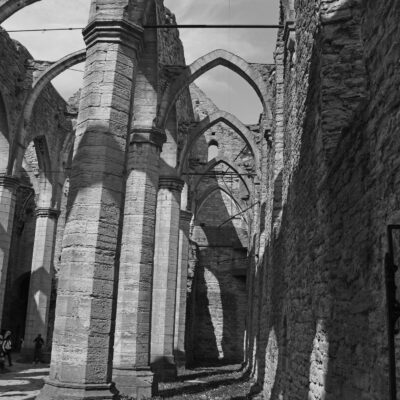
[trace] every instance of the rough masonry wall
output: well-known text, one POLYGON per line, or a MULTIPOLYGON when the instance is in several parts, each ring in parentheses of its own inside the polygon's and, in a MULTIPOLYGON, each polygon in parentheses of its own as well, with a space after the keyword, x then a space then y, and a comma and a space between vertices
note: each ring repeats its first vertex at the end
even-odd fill
POLYGON ((388 398, 388 361, 384 275, 384 256, 387 250, 386 226, 390 223, 399 223, 399 191, 397 183, 399 172, 399 99, 394 90, 400 83, 397 61, 400 55, 398 43, 400 37, 399 20, 400 4, 396 1, 300 1, 296 4, 296 62, 293 70, 284 60, 284 113, 283 123, 285 144, 283 200, 278 228, 268 242, 264 260, 261 311, 258 315, 260 328, 254 335, 258 338, 256 360, 257 377, 266 400, 278 398, 328 400, 380 399, 388 398), (292 114, 293 102, 297 112, 292 114))
POLYGON ((243 273, 246 269, 247 260, 245 251, 227 247, 223 248, 208 247, 200 249, 199 266, 195 276, 196 294, 195 300, 196 304, 194 324, 194 358, 197 364, 210 362, 214 365, 219 362, 224 363, 241 363, 243 359, 243 338, 247 303, 245 275, 243 273))
MULTIPOLYGON (((20 175, 21 185, 17 191, 17 200, 7 279, 6 302, 2 328, 12 330, 16 337, 23 337, 33 246, 35 234, 35 211, 36 203, 39 197, 39 180, 40 166, 47 158, 46 165, 49 169, 45 175, 56 185, 65 178, 62 162, 64 155, 62 149, 66 137, 71 134, 72 126, 67 113, 66 103, 50 84, 43 92, 36 103, 28 133, 29 143, 25 153, 21 171, 17 171, 20 175)), ((17 42, 11 39, 5 31, 0 30, 0 91, 6 106, 9 137, 10 142, 15 136, 26 97, 32 84, 33 75, 32 64, 32 58, 26 49, 17 42)), ((53 206, 58 206, 55 198, 53 206)))
MULTIPOLYGON (((159 99, 161 99, 163 92, 166 88, 167 81, 173 78, 180 70, 186 66, 184 49, 177 29, 158 29, 159 76, 159 99)), ((177 100, 176 105, 177 133, 176 141, 178 145, 178 160, 179 158, 179 153, 182 149, 187 139, 188 127, 194 118, 192 103, 189 92, 189 88, 185 88, 177 100)), ((175 16, 169 9, 165 7, 162 0, 157 0, 157 16, 159 24, 172 25, 176 25, 177 23, 175 16)))

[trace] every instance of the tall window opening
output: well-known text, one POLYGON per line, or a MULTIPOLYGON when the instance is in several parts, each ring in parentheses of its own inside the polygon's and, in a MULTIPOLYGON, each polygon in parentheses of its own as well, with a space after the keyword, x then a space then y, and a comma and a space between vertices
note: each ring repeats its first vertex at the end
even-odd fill
POLYGON ((209 142, 208 147, 208 161, 209 161, 217 157, 219 152, 219 149, 218 142, 214 140, 213 140, 209 142))

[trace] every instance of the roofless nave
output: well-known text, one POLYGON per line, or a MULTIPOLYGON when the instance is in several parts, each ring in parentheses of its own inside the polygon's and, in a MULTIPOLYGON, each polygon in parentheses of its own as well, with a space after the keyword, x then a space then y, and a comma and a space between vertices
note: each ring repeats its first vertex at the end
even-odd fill
MULTIPOLYGON (((187 67, 177 29, 143 29, 147 25, 176 24, 173 16, 160 0, 92 0, 88 26, 82 31, 87 48, 54 62, 33 60, 28 51, 0 30, 0 327, 11 330, 16 340, 25 337, 20 359, 28 359, 33 352, 33 339, 41 332, 51 359, 50 374, 37 399, 113 399, 117 394, 146 399, 157 393, 158 385, 198 365, 243 364, 243 370, 253 384, 252 395, 267 399, 356 400, 396 399, 395 289, 390 283, 399 254, 399 134, 399 74, 400 4, 394 0, 282 0, 274 65, 253 64, 225 50, 214 50, 187 67), (219 109, 193 82, 216 66, 227 67, 249 83, 264 108, 257 124, 245 126, 237 117, 219 109), (49 82, 82 60, 86 62, 82 89, 67 104, 49 82)), ((37 0, 0 0, 0 22, 37 0)))

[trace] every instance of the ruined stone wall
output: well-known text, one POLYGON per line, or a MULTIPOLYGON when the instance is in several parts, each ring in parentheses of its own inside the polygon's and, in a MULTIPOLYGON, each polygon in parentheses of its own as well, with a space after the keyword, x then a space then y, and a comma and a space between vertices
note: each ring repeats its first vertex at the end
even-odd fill
MULTIPOLYGON (((186 64, 183 45, 180 38, 178 29, 158 29, 159 75, 159 99, 161 99, 162 94, 166 87, 167 80, 174 78, 174 73, 178 73, 186 64)), ((194 120, 194 116, 191 98, 189 92, 189 88, 185 88, 176 101, 176 114, 178 130, 176 139, 178 146, 178 158, 187 138, 188 126, 194 120)), ((165 7, 162 0, 157 0, 157 16, 159 24, 172 25, 176 25, 177 23, 175 16, 169 9, 165 7)))
MULTIPOLYGON (((25 315, 29 284, 29 276, 31 268, 33 245, 35 234, 35 209, 39 194, 39 164, 38 157, 42 157, 42 161, 48 157, 46 164, 49 169, 45 175, 55 184, 64 174, 61 161, 63 157, 62 148, 66 136, 71 132, 72 126, 66 112, 66 103, 50 84, 43 92, 36 102, 28 132, 28 146, 25 153, 21 171, 16 171, 20 174, 21 186, 17 191, 17 198, 7 280, 5 309, 4 310, 3 328, 9 328, 18 336, 23 336, 24 332, 25 315), (42 137, 43 141, 34 144, 33 138, 42 137), (44 142, 44 146, 38 145, 44 142)), ((32 84, 33 75, 32 58, 26 49, 17 42, 12 40, 5 31, 0 30, 0 92, 6 106, 9 137, 10 142, 15 136, 26 97, 32 84)))
MULTIPOLYGON (((384 256, 387 250, 386 226, 399 221, 398 158, 399 146, 398 123, 400 112, 398 96, 393 88, 399 86, 398 64, 400 50, 396 44, 400 37, 399 23, 400 6, 397 1, 299 1, 296 5, 296 48, 292 55, 283 41, 283 98, 282 131, 275 128, 275 134, 282 132, 285 146, 283 156, 283 195, 278 225, 272 218, 266 222, 277 228, 266 245, 262 289, 265 293, 257 316, 260 328, 253 336, 258 338, 255 361, 258 381, 266 399, 379 399, 388 398, 388 365, 384 273, 384 256)), ((280 160, 276 151, 275 168, 280 160)))
POLYGON ((27 77, 25 62, 29 57, 27 51, 18 43, 10 39, 9 35, 2 29, 0 29, 0 78, 0 91, 5 105, 9 129, 8 130, 11 140, 15 133, 14 129, 17 125, 26 93, 25 89, 29 84, 29 77, 27 77))

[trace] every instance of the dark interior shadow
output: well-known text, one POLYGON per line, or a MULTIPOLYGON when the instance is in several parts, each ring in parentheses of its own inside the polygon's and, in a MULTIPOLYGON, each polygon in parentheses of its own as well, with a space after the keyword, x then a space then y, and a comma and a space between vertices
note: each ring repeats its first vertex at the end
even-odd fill
POLYGON ((226 210, 226 206, 219 192, 215 192, 210 201, 214 209, 218 211, 218 217, 216 221, 213 215, 207 217, 214 222, 212 227, 209 220, 204 225, 202 217, 198 217, 197 226, 208 243, 207 247, 199 247, 199 263, 195 271, 194 286, 195 286, 194 295, 189 299, 188 308, 195 307, 187 322, 187 326, 193 330, 193 345, 192 349, 193 355, 193 365, 200 366, 218 366, 244 362, 243 346, 245 310, 246 306, 245 279, 235 275, 234 270, 235 265, 246 265, 247 261, 246 254, 234 249, 240 249, 242 245, 232 222, 228 222, 223 227, 218 228, 219 223, 230 219, 230 213, 226 210), (214 310, 214 322, 210 312, 210 306, 215 307, 221 301, 221 309, 214 310), (216 341, 220 340, 219 349, 216 341), (208 279, 215 279, 214 283, 208 279), (214 305, 209 305, 211 300, 214 305), (218 328, 220 332, 214 332, 218 328), (209 275, 207 280, 205 274, 209 275), (217 339, 216 334, 221 337, 217 339), (229 254, 225 258, 224 254, 229 254))
MULTIPOLYGON (((30 277, 36 224, 35 211, 36 205, 34 199, 34 192, 31 188, 19 187, 16 193, 16 201, 13 230, 12 232, 7 273, 7 281, 4 299, 4 304, 2 320, 2 329, 11 331, 15 350, 19 350, 20 338, 24 339, 30 277)), ((29 184, 29 178, 24 174, 22 179, 27 179, 26 183, 29 184)))

